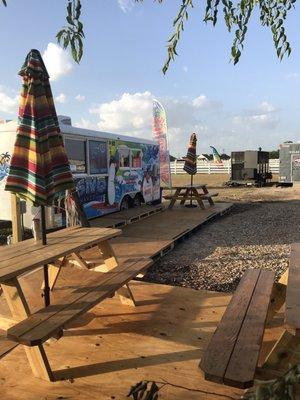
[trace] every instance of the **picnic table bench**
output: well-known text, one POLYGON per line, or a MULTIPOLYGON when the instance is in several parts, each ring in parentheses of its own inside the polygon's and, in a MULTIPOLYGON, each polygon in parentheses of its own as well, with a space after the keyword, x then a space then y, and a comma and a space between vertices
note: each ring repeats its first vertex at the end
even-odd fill
POLYGON ((150 259, 144 259, 132 258, 119 265, 108 240, 121 234, 121 230, 109 228, 81 228, 77 227, 61 230, 47 235, 47 246, 30 240, 6 247, 1 251, 0 270, 0 280, 1 288, 13 317, 0 316, 0 328, 6 331, 6 335, 0 335, 0 358, 8 353, 19 344, 23 344, 30 365, 35 376, 53 382, 54 377, 43 346, 44 342, 53 336, 59 338, 67 324, 105 299, 117 293, 122 301, 135 305, 135 299, 128 285, 129 281, 145 270, 154 262, 150 259), (107 272, 95 274, 89 273, 83 286, 70 290, 67 295, 56 304, 43 308, 32 314, 18 279, 23 274, 37 269, 46 263, 52 263, 51 287, 53 288, 61 268, 65 266, 69 257, 75 257, 82 267, 89 268, 79 252, 97 245, 107 272))
POLYGON ((226 310, 200 362, 200 366, 205 375, 205 379, 240 388, 247 388, 252 386, 255 375, 263 339, 266 321, 270 321, 276 312, 285 304, 285 330, 269 353, 262 365, 264 369, 277 369, 287 368, 291 359, 296 355, 300 356, 300 243, 292 245, 289 269, 283 274, 278 283, 274 283, 274 272, 265 270, 249 270, 245 273, 226 310))
POLYGON ((164 195, 163 198, 170 201, 168 208, 172 209, 176 202, 176 201, 180 201, 180 205, 184 205, 186 201, 191 201, 196 200, 201 208, 205 210, 205 206, 202 200, 207 200, 212 207, 214 204, 213 197, 218 196, 218 192, 209 192, 205 184, 197 184, 192 186, 190 185, 178 185, 172 186, 171 190, 175 190, 175 193, 173 194, 164 195))

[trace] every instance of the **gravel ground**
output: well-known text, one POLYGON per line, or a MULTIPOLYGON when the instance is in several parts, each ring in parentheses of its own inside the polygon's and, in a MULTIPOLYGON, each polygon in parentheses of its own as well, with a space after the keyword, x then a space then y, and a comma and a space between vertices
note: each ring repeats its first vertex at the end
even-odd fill
POLYGON ((178 246, 171 252, 149 269, 145 277, 147 281, 176 285, 198 289, 204 289, 225 292, 231 292, 235 290, 244 271, 250 268, 263 268, 275 270, 277 279, 287 269, 290 250, 290 244, 296 241, 300 241, 300 201, 290 200, 291 201, 255 202, 251 203, 243 202, 234 205, 234 209, 227 215, 205 226, 195 234, 178 246))

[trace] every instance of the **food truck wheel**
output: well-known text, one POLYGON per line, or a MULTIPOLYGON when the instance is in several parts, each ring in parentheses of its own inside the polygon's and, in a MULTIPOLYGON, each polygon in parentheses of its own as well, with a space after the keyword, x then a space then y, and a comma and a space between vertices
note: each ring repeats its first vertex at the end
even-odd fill
POLYGON ((120 210, 128 210, 131 206, 131 200, 129 196, 125 196, 122 201, 120 206, 120 210))
POLYGON ((134 207, 138 207, 142 204, 143 200, 142 195, 139 193, 137 193, 134 198, 133 201, 133 205, 134 207))

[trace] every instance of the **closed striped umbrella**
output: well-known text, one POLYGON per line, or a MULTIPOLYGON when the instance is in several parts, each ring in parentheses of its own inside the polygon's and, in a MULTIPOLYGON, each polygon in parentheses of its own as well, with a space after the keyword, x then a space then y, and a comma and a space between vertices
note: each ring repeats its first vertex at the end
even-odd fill
MULTIPOLYGON (((191 187, 193 187, 193 177, 197 172, 197 165, 196 150, 197 138, 195 133, 193 133, 190 138, 190 140, 187 155, 184 159, 185 159, 185 163, 183 168, 187 173, 191 175, 191 187)), ((186 207, 195 207, 192 202, 192 189, 190 189, 190 204, 186 205, 186 207)))
MULTIPOLYGON (((41 56, 38 50, 31 50, 28 55, 19 73, 23 80, 23 84, 20 98, 17 135, 6 184, 5 189, 29 201, 35 206, 41 206, 42 243, 46 245, 45 206, 51 205, 55 197, 69 189, 75 189, 73 178, 61 135, 49 81, 49 76, 41 56)), ((44 294, 46 306, 50 304, 48 273, 48 266, 44 264, 44 294)))
POLYGON ((196 150, 197 138, 195 133, 193 133, 190 138, 190 141, 188 149, 187 156, 183 159, 185 159, 185 163, 183 168, 188 174, 193 175, 197 173, 197 167, 196 150))
POLYGON ((35 206, 51 205, 54 199, 58 194, 74 187, 74 183, 58 122, 47 71, 40 54, 38 50, 31 50, 27 56, 19 74, 23 79, 23 85, 20 98, 17 135, 5 189, 16 194, 30 201, 35 206))

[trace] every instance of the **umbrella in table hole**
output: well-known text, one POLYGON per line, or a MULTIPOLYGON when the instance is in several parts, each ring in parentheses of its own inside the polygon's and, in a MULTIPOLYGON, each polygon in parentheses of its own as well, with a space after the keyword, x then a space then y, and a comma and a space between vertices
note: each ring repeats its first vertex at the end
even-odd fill
MULTIPOLYGON (((197 160, 196 153, 197 137, 195 133, 193 133, 190 138, 190 140, 187 155, 184 159, 185 161, 183 169, 189 174, 191 175, 191 188, 193 185, 193 177, 197 172, 197 160)), ((193 208, 192 199, 192 191, 191 193, 191 197, 189 206, 193 208)))
MULTIPOLYGON (((75 188, 73 179, 59 126, 49 81, 49 76, 39 51, 31 49, 19 73, 23 80, 23 84, 20 97, 17 135, 5 189, 29 201, 35 206, 41 206, 41 220, 43 244, 46 244, 45 207, 51 205, 56 197, 63 194, 65 190, 75 188)), ((44 287, 45 304, 49 305, 48 267, 44 265, 45 289, 44 287)))

